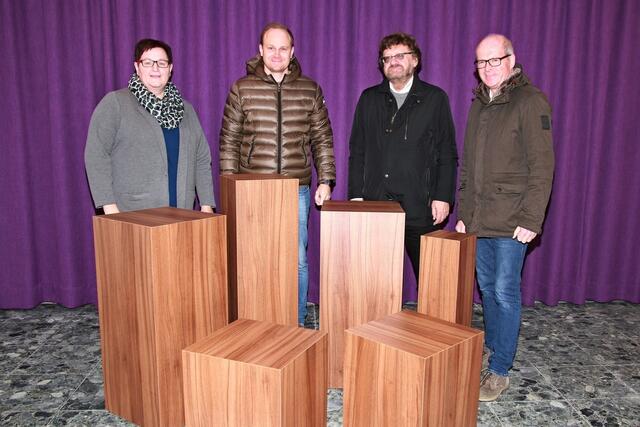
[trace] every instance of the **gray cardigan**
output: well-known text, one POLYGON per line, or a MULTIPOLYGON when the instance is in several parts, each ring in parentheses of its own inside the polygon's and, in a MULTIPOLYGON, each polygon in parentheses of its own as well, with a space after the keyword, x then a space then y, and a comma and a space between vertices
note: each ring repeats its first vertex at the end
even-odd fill
MULTIPOLYGON (((96 107, 91 118, 85 149, 85 166, 95 207, 116 203, 120 211, 126 211, 167 206, 169 202, 166 149, 162 130, 156 119, 145 110, 126 87, 107 94, 96 107)), ((215 206, 211 168, 210 150, 196 113, 191 105, 185 101, 185 115, 179 127, 180 134, 177 179, 177 207, 192 210, 197 190, 200 205, 215 206)))

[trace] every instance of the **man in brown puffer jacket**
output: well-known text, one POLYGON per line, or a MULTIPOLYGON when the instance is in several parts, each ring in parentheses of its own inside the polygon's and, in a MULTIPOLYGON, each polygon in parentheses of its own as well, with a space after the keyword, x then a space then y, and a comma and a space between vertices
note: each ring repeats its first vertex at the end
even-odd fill
POLYGON ((331 197, 331 189, 335 182, 335 162, 333 150, 333 135, 321 88, 316 82, 302 75, 300 66, 294 55, 294 42, 292 33, 286 26, 273 22, 264 28, 260 37, 259 54, 247 62, 247 75, 234 83, 227 98, 220 136, 220 173, 225 174, 245 173, 278 174, 300 179, 299 195, 298 308, 298 323, 303 326, 306 315, 306 302, 308 286, 308 271, 306 255, 307 241, 307 223, 310 203, 311 157, 315 164, 319 184, 314 195, 315 204, 320 205, 331 197))

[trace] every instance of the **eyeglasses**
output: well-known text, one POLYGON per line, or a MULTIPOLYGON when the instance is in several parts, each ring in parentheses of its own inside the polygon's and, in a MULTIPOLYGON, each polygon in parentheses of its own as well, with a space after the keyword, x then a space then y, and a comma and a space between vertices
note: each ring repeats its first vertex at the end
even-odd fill
POLYGON ((408 52, 399 53, 392 55, 380 57, 380 61, 385 64, 388 64, 394 59, 401 61, 403 60, 405 55, 414 54, 413 50, 408 52))
POLYGON ((474 61, 475 64, 477 69, 484 69, 488 63, 490 65, 493 67, 497 67, 501 65, 502 60, 512 55, 513 54, 508 54, 504 56, 499 58, 493 58, 486 60, 478 60, 474 61))
POLYGON ((163 59, 157 60, 147 59, 143 59, 137 62, 143 67, 146 68, 151 68, 155 64, 160 68, 168 68, 170 64, 168 60, 163 59))

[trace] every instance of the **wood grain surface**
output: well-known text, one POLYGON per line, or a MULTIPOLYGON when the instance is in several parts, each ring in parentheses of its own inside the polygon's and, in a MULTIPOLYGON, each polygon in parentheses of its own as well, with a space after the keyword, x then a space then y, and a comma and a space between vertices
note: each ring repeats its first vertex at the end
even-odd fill
POLYGON ((472 234, 466 234, 443 230, 439 230, 434 232, 421 236, 420 273, 418 291, 418 312, 452 322, 467 326, 471 325, 473 310, 473 302, 476 247, 476 236, 472 234))
POLYGON ((106 409, 139 425, 152 426, 167 426, 184 425, 182 390, 181 349, 227 324, 226 216, 170 208, 156 209, 93 217, 100 325, 106 409))
POLYGON ((222 175, 221 180, 221 209, 228 217, 228 224, 230 320, 241 318, 270 321, 282 324, 297 325, 298 278, 297 273, 298 247, 298 180, 276 175, 222 175))
POLYGON ((239 319, 231 324, 183 350, 183 358, 186 422, 187 426, 261 427, 280 426, 326 426, 327 360, 327 335, 322 332, 261 321, 239 319))
POLYGON ((329 387, 342 388, 343 378, 344 330, 401 310, 403 261, 404 251, 404 225, 405 215, 397 202, 326 202, 321 211, 320 260, 320 329, 329 333, 329 387))
POLYGON ((410 311, 404 311, 346 330, 344 406, 344 425, 373 427, 400 426, 475 426, 477 415, 483 332, 410 311))

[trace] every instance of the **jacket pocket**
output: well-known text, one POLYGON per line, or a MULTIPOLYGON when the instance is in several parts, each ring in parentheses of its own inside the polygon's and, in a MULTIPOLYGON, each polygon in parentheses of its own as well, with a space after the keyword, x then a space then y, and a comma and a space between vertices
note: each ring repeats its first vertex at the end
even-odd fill
POLYGON ((522 194, 526 189, 526 183, 496 183, 494 186, 494 190, 496 194, 522 194))
POLYGON ((505 175, 494 175, 495 180, 489 188, 490 193, 484 201, 484 206, 483 213, 480 220, 486 230, 497 233, 511 233, 517 225, 522 211, 522 205, 527 189, 527 178, 522 176, 512 175, 505 175))

